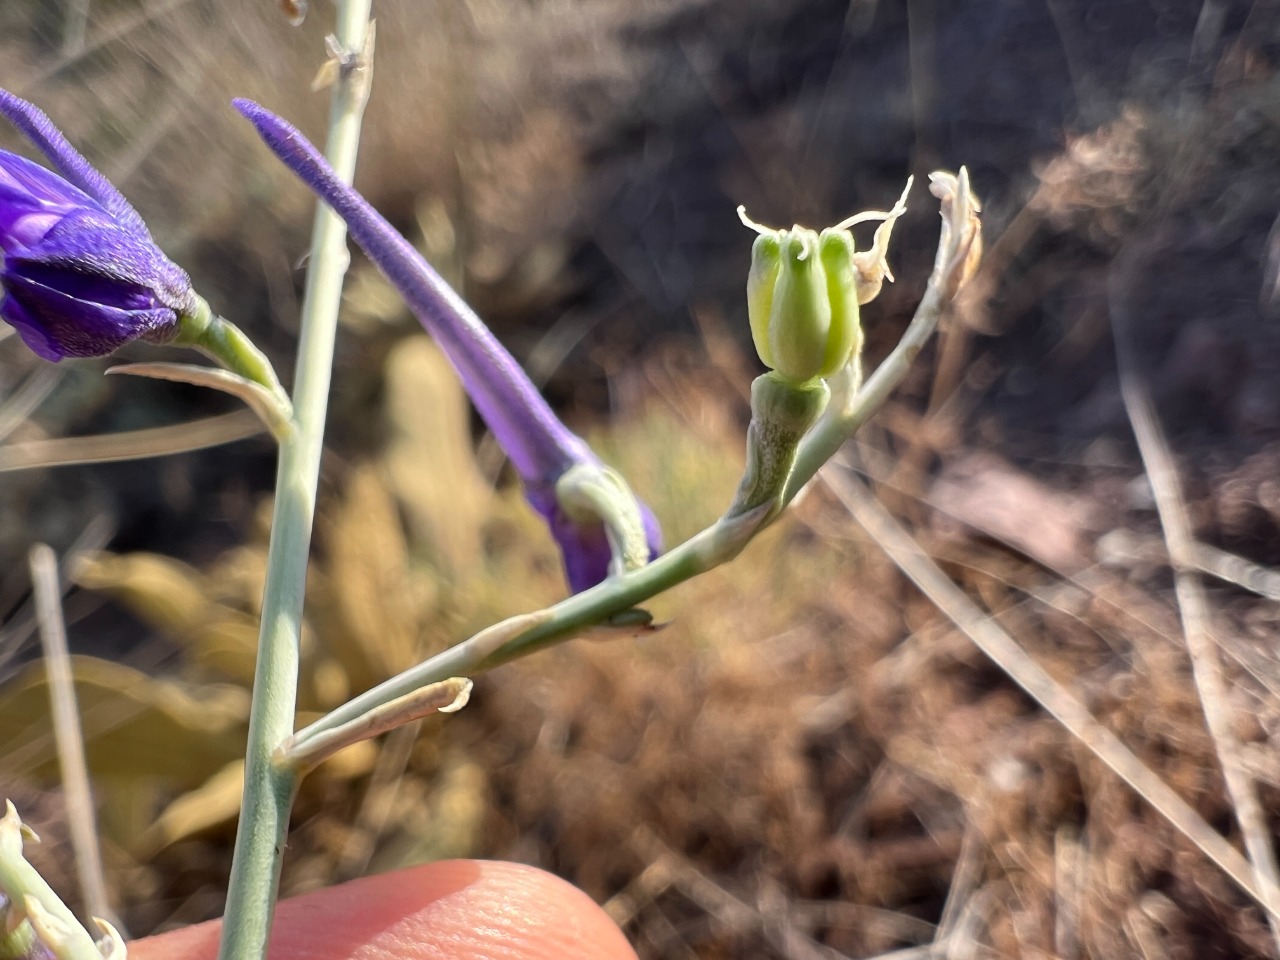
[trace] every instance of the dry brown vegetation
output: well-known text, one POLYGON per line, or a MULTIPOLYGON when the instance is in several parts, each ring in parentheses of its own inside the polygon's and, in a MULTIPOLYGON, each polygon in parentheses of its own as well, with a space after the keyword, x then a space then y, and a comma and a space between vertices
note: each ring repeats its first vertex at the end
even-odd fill
MULTIPOLYGON (((1280 806, 1280 589, 1280 353, 1274 313, 1280 164, 1273 24, 1257 4, 1199 6, 1185 77, 1136 79, 1106 116, 1032 156, 998 137, 976 162, 990 228, 986 264, 934 351, 829 475, 740 559, 653 604, 665 629, 640 641, 610 634, 586 638, 480 677, 469 708, 338 755, 308 781, 298 807, 284 885, 290 893, 423 859, 464 855, 528 860, 569 878, 606 906, 644 957, 1275 958, 1265 912, 1191 840, 1017 685, 888 558, 894 530, 858 490, 870 489, 924 556, 1203 819, 1243 853, 1240 785, 1258 794, 1252 839, 1272 845, 1280 806), (1169 536, 1173 495, 1189 511, 1192 539, 1169 536), (1171 447, 1179 490, 1149 482, 1171 447), (1211 736, 1205 706, 1225 721, 1211 736)), ((582 411, 599 410, 605 368, 614 416, 591 436, 661 516, 672 543, 700 529, 726 505, 739 473, 751 364, 725 314, 742 308, 719 290, 741 283, 748 243, 702 241, 700 207, 682 247, 700 280, 686 280, 616 217, 693 181, 696 150, 650 175, 696 117, 657 79, 669 41, 706 81, 711 109, 758 159, 722 159, 714 177, 728 191, 815 222, 897 180, 910 143, 923 154, 959 147, 922 121, 905 133, 900 112, 838 137, 840 165, 780 135, 820 128, 843 77, 744 106, 731 86, 736 45, 772 30, 810 56, 798 4, 669 3, 574 15, 563 5, 464 4, 430 15, 388 2, 382 18, 423 16, 422 30, 387 31, 363 173, 374 191, 498 319, 562 311, 568 318, 532 352, 535 368, 574 353, 553 391, 582 411), (676 327, 664 337, 582 331, 662 320, 676 327), (606 260, 627 293, 586 293, 606 260), (667 297, 692 300, 693 324, 662 314, 667 297), (619 359, 618 342, 646 345, 639 359, 619 359), (407 69, 414 56, 463 71, 407 69), (676 121, 634 120, 662 103, 676 121), (426 132, 390 120, 415 108, 426 132)), ((262 564, 265 443, 254 453, 159 468, 160 481, 103 468, 5 474, 3 551, 0 713, 0 781, 47 840, 38 864, 73 899, 39 665, 9 662, 29 623, 19 548, 33 540, 106 546, 95 515, 125 527, 127 550, 79 552, 67 611, 119 655, 77 662, 112 890, 132 934, 217 915, 225 882, 262 564), (136 481, 158 504, 102 489, 136 481), (190 539, 157 529, 189 521, 190 539)), ((563 590, 551 544, 501 475, 490 443, 475 444, 457 386, 375 275, 362 265, 354 276, 310 592, 304 710, 321 710, 495 619, 542 605, 563 590)), ((269 275, 299 251, 301 196, 231 132, 229 158, 206 179, 213 197, 248 163, 288 226, 229 204, 162 221, 198 263, 233 252, 269 275)), ((280 56, 229 67, 224 58, 256 49, 246 33, 218 29, 204 86, 261 96, 306 121, 300 92, 316 43, 281 41, 280 56)), ((13 442, 156 423, 146 400, 104 415, 96 371, 66 376, 52 403, 16 425, 13 442)), ((935 221, 917 212, 893 261, 899 284, 866 310, 872 353, 882 355, 918 292, 935 221)), ((138 149, 146 207, 225 141, 214 126, 203 149, 138 149)), ((1089 78, 1102 80, 1075 4, 1051 4, 1084 111, 1089 78)), ((840 3, 859 64, 874 58, 854 29, 867 8, 888 50, 905 26, 895 13, 840 3)), ((0 349, 6 396, 35 369, 9 343, 0 349)), ((922 4, 937 15, 932 42, 955 43, 963 16, 922 4)), ((184 37, 223 20, 201 7, 206 20, 151 18, 184 37)), ((987 105, 998 120, 1003 61, 992 59, 987 105)), ((47 106, 93 114, 73 84, 47 106)), ((680 219, 657 203, 637 235, 680 219)), ((136 8, 121 3, 90 23, 103 28, 136 8)), ((240 273, 224 264, 210 275, 233 291, 240 273)), ((291 286, 268 294, 287 323, 291 286)))

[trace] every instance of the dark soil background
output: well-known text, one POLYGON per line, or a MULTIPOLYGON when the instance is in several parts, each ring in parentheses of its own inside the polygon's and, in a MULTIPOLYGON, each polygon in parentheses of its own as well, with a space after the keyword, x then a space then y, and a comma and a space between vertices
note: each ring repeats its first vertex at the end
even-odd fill
MULTIPOLYGON (((751 360, 742 292, 752 239, 733 213, 739 202, 761 223, 821 226, 892 201, 911 172, 918 183, 889 257, 898 281, 863 311, 872 363, 891 348, 923 291, 936 239, 936 207, 919 184, 929 170, 967 165, 984 208, 986 263, 901 395, 865 432, 860 462, 885 502, 956 579, 993 611, 1040 598, 1004 625, 1088 692, 1089 704, 1229 837, 1236 831, 1186 667, 1160 529, 1121 395, 1117 350, 1153 398, 1176 459, 1199 540, 1264 567, 1280 561, 1280 6, 1232 0, 656 0, 583 3, 380 1, 377 66, 356 185, 442 267, 577 426, 639 439, 654 403, 682 412, 708 455, 739 449, 751 360), (1084 606, 1043 601, 1057 589, 1086 591, 1084 606)), ((1261 913, 945 624, 821 495, 770 549, 793 551, 802 614, 755 628, 799 660, 690 656, 687 702, 652 693, 682 661, 674 646, 641 666, 593 646, 568 689, 521 665, 495 677, 458 744, 483 771, 487 813, 470 852, 539 861, 606 901, 645 956, 862 956, 919 942, 960 888, 987 892, 965 956, 1274 957, 1261 913), (849 706, 800 719, 757 703, 763 670, 777 668, 801 692, 849 706), (1080 923, 1064 935, 1062 869, 1067 828, 1099 872, 1082 872, 1080 923), (589 804, 583 792, 602 778, 624 785, 589 804), (856 637, 857 652, 829 650, 833 635, 856 637), (547 755, 547 723, 570 745, 547 755), (593 730, 593 710, 618 714, 593 730)), ((258 98, 320 139, 327 98, 309 92, 332 11, 320 2, 297 29, 267 0, 10 2, 0 5, 0 85, 38 102, 129 196, 204 296, 253 335, 289 380, 311 205, 227 105, 231 95, 258 98)), ((275 462, 262 436, 167 458, 0 473, 0 678, 34 657, 25 555, 30 543, 164 553, 203 569, 255 536, 275 462)), ((39 364, 13 336, 0 343, 0 423, 17 410, 0 466, 43 457, 41 442, 174 424, 234 411, 230 401, 185 387, 101 378, 102 363, 39 364)), ((353 464, 382 455, 385 364, 415 326, 357 257, 336 367, 324 495, 337 502, 353 464)), ((1250 742, 1272 824, 1279 812, 1276 600, 1211 580, 1222 632, 1238 640, 1240 713, 1258 718, 1250 742)), ((134 609, 76 590, 66 600, 76 650, 171 664, 177 647, 134 609)), ((179 911, 137 907, 131 932, 216 914, 226 832, 202 845, 215 870, 159 858, 150 883, 163 903, 203 894, 179 911)), ((16 768, 33 811, 58 810, 51 783, 16 768)), ((705 603, 742 604, 752 573, 711 588, 705 603)), ((674 600, 669 611, 696 639, 703 615, 674 600)), ((351 810, 316 800, 339 824, 351 810)))

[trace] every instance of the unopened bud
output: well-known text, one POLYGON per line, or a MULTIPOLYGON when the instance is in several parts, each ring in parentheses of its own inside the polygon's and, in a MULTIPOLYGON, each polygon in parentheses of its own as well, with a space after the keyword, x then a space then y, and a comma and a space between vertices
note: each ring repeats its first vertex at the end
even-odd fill
POLYGON ((748 312, 753 340, 762 362, 788 380, 799 384, 831 377, 860 353, 862 345, 859 305, 872 299, 879 291, 883 279, 893 279, 884 257, 892 224, 905 210, 904 196, 889 212, 872 211, 859 214, 820 232, 796 224, 790 230, 768 228, 748 219, 742 206, 737 210, 743 223, 760 233, 754 244, 747 288, 748 312), (866 220, 884 220, 870 251, 857 254, 850 226, 866 220))
POLYGON ((847 231, 824 230, 821 234, 807 228, 797 227, 760 234, 753 246, 752 264, 748 280, 748 311, 754 344, 763 363, 797 383, 829 377, 843 366, 861 339, 857 293, 852 267, 853 241, 847 231))

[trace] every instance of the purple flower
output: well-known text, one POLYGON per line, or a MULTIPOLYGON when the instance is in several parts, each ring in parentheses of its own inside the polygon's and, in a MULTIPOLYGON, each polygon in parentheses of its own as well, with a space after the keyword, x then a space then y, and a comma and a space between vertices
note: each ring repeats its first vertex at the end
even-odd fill
MULTIPOLYGON (((346 222, 352 237, 397 289, 455 367, 477 409, 521 475, 529 502, 546 520, 562 551, 568 582, 575 593, 602 581, 609 573, 612 552, 603 522, 583 520, 579 512, 569 515, 555 485, 571 468, 583 466, 608 471, 583 440, 565 428, 511 355, 500 344, 476 314, 411 245, 354 189, 341 180, 311 143, 288 123, 250 100, 236 100, 235 105, 279 158, 346 222)), ((651 557, 661 549, 660 527, 648 507, 636 500, 651 557)))
POLYGON ((165 343, 177 334, 180 316, 195 309, 196 299, 186 274, 161 253, 139 215, 116 189, 75 150, 41 110, 6 91, 0 89, 0 111, 54 164, 56 174, 14 153, 0 152, 0 318, 14 326, 27 345, 42 357, 55 362, 65 357, 103 356, 136 339, 165 343))

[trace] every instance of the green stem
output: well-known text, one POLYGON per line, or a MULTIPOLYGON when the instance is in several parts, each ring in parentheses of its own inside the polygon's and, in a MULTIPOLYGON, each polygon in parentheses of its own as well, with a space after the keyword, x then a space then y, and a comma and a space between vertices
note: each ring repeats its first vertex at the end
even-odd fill
POLYGON ((198 350, 219 363, 223 368, 267 389, 284 412, 291 415, 290 401, 268 359, 239 328, 224 318, 214 315, 206 300, 196 297, 196 309, 180 318, 179 334, 170 344, 177 346, 188 346, 198 350))
POLYGON ((642 568, 609 579, 544 610, 500 623, 361 694, 297 733, 286 754, 292 763, 297 747, 318 734, 337 728, 388 702, 427 685, 453 677, 470 676, 572 638, 693 577, 734 559, 769 519, 771 504, 767 503, 753 511, 722 520, 642 568))
MULTIPOLYGON (((45 943, 60 960, 102 960, 92 936, 81 926, 70 909, 64 904, 50 886, 23 855, 23 841, 36 838, 21 822, 11 802, 6 802, 6 811, 0 818, 0 895, 0 904, 8 903, 0 912, 0 920, 7 924, 13 919, 12 912, 17 911, 18 916, 29 916, 25 905, 29 899, 43 907, 59 934, 53 942, 45 943)), ((35 933, 25 920, 13 932, 13 937, 0 940, 0 949, 13 950, 35 940, 35 933)))
POLYGON ((837 385, 834 400, 801 443, 784 497, 784 503, 789 503, 818 471, 885 401, 904 378, 915 358, 936 329, 944 303, 942 284, 932 278, 911 323, 897 346, 859 389, 855 375, 848 367, 849 382, 837 385))
POLYGON ((469 676, 574 637, 591 628, 604 625, 625 626, 624 615, 640 603, 684 581, 733 559, 767 526, 842 445, 887 398, 905 376, 907 370, 937 326, 943 308, 963 281, 971 244, 977 242, 976 206, 964 168, 942 194, 944 226, 934 269, 923 298, 902 340, 864 385, 860 384, 861 370, 856 358, 832 379, 834 400, 821 409, 826 389, 803 396, 791 388, 777 392, 766 374, 753 385, 753 420, 765 411, 794 426, 822 409, 817 421, 782 460, 749 466, 734 503, 718 522, 644 567, 618 575, 546 609, 499 623, 349 701, 298 733, 282 746, 280 763, 296 768, 313 738, 348 724, 396 699, 448 678, 469 676))
MULTIPOLYGON (((316 212, 293 397, 297 430, 281 442, 246 763, 243 805, 234 854, 219 956, 220 960, 262 960, 266 954, 290 812, 299 777, 294 768, 273 762, 275 751, 293 732, 299 663, 299 639, 312 525, 342 283, 349 260, 344 223, 325 206, 316 212)), ((370 65, 340 71, 332 100, 326 156, 339 175, 349 181, 353 175, 364 106, 367 99, 370 65)), ((370 0, 339 0, 336 36, 344 50, 364 51, 370 15, 370 0)))
MULTIPOLYGON (((286 750, 285 759, 292 764, 295 750, 314 736, 339 727, 384 704, 417 689, 453 677, 471 676, 576 636, 693 577, 733 559, 759 533, 779 515, 774 500, 769 499, 746 513, 734 513, 735 506, 716 524, 643 567, 609 579, 538 613, 516 617, 490 628, 363 693, 297 733, 286 750)), ((817 471, 884 401, 904 377, 910 365, 937 326, 943 303, 943 282, 933 278, 901 342, 860 390, 857 368, 847 367, 831 402, 801 442, 781 500, 788 504, 817 471)))

